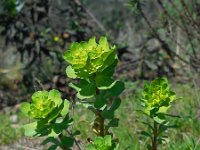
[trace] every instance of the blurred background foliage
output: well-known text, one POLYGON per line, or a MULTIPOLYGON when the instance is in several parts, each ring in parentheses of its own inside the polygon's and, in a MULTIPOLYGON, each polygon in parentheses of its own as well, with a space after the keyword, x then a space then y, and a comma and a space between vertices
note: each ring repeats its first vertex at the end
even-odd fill
MULTIPOLYGON (((100 0, 95 1, 91 0, 1 0, 0 5, 0 107, 13 106, 22 101, 27 100, 32 92, 36 90, 57 88, 63 93, 63 97, 73 98, 74 92, 66 86, 69 81, 65 74, 65 69, 66 65, 62 58, 62 54, 68 47, 71 42, 78 41, 87 40, 92 36, 107 35, 111 43, 116 44, 119 60, 120 60, 116 71, 116 76, 127 82, 128 85, 132 82, 143 80, 150 80, 158 76, 167 76, 175 83, 188 84, 193 88, 198 91, 200 84, 200 53, 199 49, 200 37, 200 0, 100 0)), ((134 96, 136 87, 132 89, 127 85, 126 97, 130 90, 134 96)), ((184 139, 191 135, 185 134, 184 139)), ((199 105, 190 104, 199 108, 199 105)), ((141 83, 136 86, 140 87, 141 83)), ((190 112, 195 114, 196 112, 190 112)))

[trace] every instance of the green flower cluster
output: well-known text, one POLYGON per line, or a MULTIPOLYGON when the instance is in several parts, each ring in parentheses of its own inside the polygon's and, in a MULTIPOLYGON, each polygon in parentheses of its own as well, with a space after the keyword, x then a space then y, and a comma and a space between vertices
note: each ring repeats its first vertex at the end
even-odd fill
POLYGON ((143 102, 142 104, 145 108, 145 114, 146 112, 149 116, 151 112, 153 110, 154 114, 156 112, 162 113, 166 113, 167 109, 170 107, 170 103, 175 99, 175 93, 170 90, 169 84, 167 78, 158 78, 150 83, 146 83, 143 90, 142 94, 142 98, 141 98, 143 102))
POLYGON ((35 92, 32 96, 32 103, 23 103, 21 107, 22 107, 22 111, 29 116, 35 119, 42 119, 50 117, 49 119, 51 120, 59 115, 61 109, 57 109, 61 106, 62 102, 61 95, 58 90, 53 90, 49 91, 39 91, 35 92))
POLYGON ((92 143, 88 145, 88 150, 117 150, 116 145, 112 143, 112 140, 111 135, 107 135, 104 137, 96 137, 92 143))
POLYGON ((87 42, 79 42, 81 43, 74 42, 64 54, 64 59, 71 65, 67 67, 66 73, 67 72, 68 77, 73 78, 77 78, 75 77, 82 78, 87 78, 98 72, 101 72, 106 68, 112 64, 113 64, 117 57, 116 54, 115 50, 115 46, 109 46, 109 44, 106 37, 101 37, 98 44, 93 36, 88 42, 87 42))

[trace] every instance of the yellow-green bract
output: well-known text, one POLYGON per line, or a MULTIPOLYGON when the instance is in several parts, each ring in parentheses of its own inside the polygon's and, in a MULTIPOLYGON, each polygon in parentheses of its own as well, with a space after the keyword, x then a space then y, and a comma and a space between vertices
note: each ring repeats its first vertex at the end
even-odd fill
POLYGON ((103 70, 109 66, 114 63, 114 62, 117 58, 115 50, 115 46, 109 46, 109 44, 106 37, 101 37, 98 44, 93 36, 88 42, 87 42, 82 42, 78 43, 76 42, 72 43, 68 50, 64 53, 64 59, 71 65, 69 66, 68 66, 66 70, 68 77, 73 78, 77 78, 75 77, 82 78, 87 78, 98 72, 102 72, 103 70))
POLYGON ((69 118, 68 114, 69 106, 69 101, 65 99, 66 100, 62 100, 60 92, 56 90, 52 90, 48 91, 38 91, 33 94, 31 103, 26 102, 21 105, 21 111, 26 115, 31 118, 35 119, 35 121, 30 123, 23 126, 24 132, 26 136, 43 136, 47 135, 51 137, 57 138, 62 132, 64 130, 71 125, 73 120, 69 118))
POLYGON ((112 143, 112 139, 111 135, 107 135, 104 137, 96 137, 92 143, 88 145, 88 148, 86 149, 91 150, 117 150, 117 145, 112 143))
POLYGON ((50 91, 39 91, 35 92, 32 96, 32 103, 23 103, 21 107, 22 111, 27 115, 35 119, 43 119, 49 117, 52 119, 54 118, 60 113, 61 109, 58 109, 61 105, 62 103, 61 94, 56 90, 52 90, 50 91), (57 109, 59 110, 59 112, 55 111, 57 109), (50 117, 54 116, 53 117, 53 118, 50 117), (53 112, 54 110, 54 113, 51 112, 53 112))
POLYGON ((145 108, 145 114, 146 112, 149 116, 151 112, 152 113, 166 113, 167 109, 170 107, 170 103, 175 99, 175 93, 170 90, 170 87, 167 78, 161 77, 163 78, 158 78, 153 81, 150 83, 146 83, 142 92, 142 96, 141 101, 142 99, 142 104, 145 108))

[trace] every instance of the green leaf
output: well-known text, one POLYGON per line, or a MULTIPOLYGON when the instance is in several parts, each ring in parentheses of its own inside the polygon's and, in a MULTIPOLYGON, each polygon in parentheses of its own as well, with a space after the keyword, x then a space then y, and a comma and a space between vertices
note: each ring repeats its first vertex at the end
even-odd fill
POLYGON ((113 127, 118 127, 119 121, 119 119, 117 118, 113 118, 108 124, 108 128, 113 127))
POLYGON ((105 147, 107 145, 105 145, 103 137, 96 137, 94 141, 94 143, 96 146, 97 147, 105 147))
POLYGON ((109 147, 113 146, 112 145, 111 139, 112 140, 110 135, 106 135, 104 138, 104 144, 109 147))
POLYGON ((58 141, 59 140, 53 137, 49 137, 47 138, 40 144, 45 145, 49 143, 54 143, 56 145, 60 145, 60 142, 58 141))
POLYGON ((151 134, 145 131, 143 131, 140 133, 144 136, 149 137, 152 139, 152 138, 151 134))
POLYGON ((59 145, 53 145, 49 147, 48 150, 56 150, 58 146, 59 145))
POLYGON ((69 82, 69 87, 73 88, 74 89, 78 92, 82 89, 81 88, 80 84, 70 83, 69 82))
POLYGON ((35 136, 37 133, 36 129, 37 131, 37 124, 38 126, 37 122, 32 122, 34 123, 30 123, 23 126, 23 128, 25 132, 24 131, 25 136, 35 136))
POLYGON ((68 77, 73 79, 77 78, 77 76, 74 70, 71 65, 66 68, 66 73, 68 77))
POLYGON ((111 119, 114 118, 114 112, 110 110, 106 110, 108 111, 103 111, 102 114, 103 118, 107 119, 111 119))
POLYGON ((56 119, 56 122, 51 124, 51 128, 54 129, 54 130, 58 135, 60 131, 61 133, 61 130, 65 130, 67 128, 71 125, 73 124, 73 119, 69 118, 69 117, 67 114, 64 118, 62 117, 56 119))
POLYGON ((71 117, 70 119, 68 115, 62 120, 64 121, 60 123, 60 126, 64 129, 65 129, 73 124, 73 119, 71 117))
POLYGON ((99 93, 101 94, 97 96, 94 103, 94 107, 95 107, 99 109, 100 109, 105 106, 107 102, 106 99, 102 93, 99 93))
POLYGON ((108 119, 112 119, 114 116, 114 111, 119 107, 121 103, 121 99, 119 98, 115 98, 117 99, 114 99, 112 104, 109 110, 104 110, 102 113, 103 117, 108 119))
POLYGON ((158 116, 157 116, 153 118, 154 120, 155 121, 160 124, 163 124, 161 123, 165 122, 165 118, 161 118, 158 116))
POLYGON ((21 104, 21 109, 22 113, 26 115, 27 116, 29 116, 30 106, 31 105, 27 102, 25 102, 21 104))
POLYGON ((100 37, 99 44, 99 45, 103 50, 108 51, 109 49, 109 45, 107 39, 107 37, 100 37))
POLYGON ((89 79, 80 79, 80 83, 71 83, 68 85, 77 91, 78 92, 82 90, 80 89, 82 89, 91 82, 87 80, 89 79))
POLYGON ((92 98, 96 93, 96 86, 94 81, 89 81, 82 79, 81 79, 79 84, 71 83, 69 84, 70 86, 71 87, 77 91, 78 93, 77 92, 77 97, 80 99, 92 98))
POLYGON ((66 148, 69 148, 73 146, 74 140, 74 139, 70 137, 63 136, 61 137, 61 141, 62 145, 66 148))
POLYGON ((54 108, 53 111, 50 112, 46 118, 48 121, 49 122, 50 122, 57 118, 61 113, 63 109, 64 105, 64 103, 63 103, 58 107, 54 108))
POLYGON ((75 137, 73 136, 77 136, 81 134, 82 133, 78 130, 74 131, 76 132, 73 132, 72 136, 75 137))
POLYGON ((90 145, 92 144, 88 145, 87 150, 97 150, 94 145, 90 145))
POLYGON ((113 87, 116 83, 117 81, 114 80, 107 76, 99 75, 97 73, 96 79, 95 77, 96 84, 98 89, 103 90, 109 89, 113 87))
POLYGON ((160 137, 162 138, 158 138, 158 143, 161 144, 165 144, 169 143, 170 139, 167 137, 160 137))
POLYGON ((88 150, 115 150, 116 146, 113 142, 112 144, 112 139, 111 135, 107 135, 104 137, 96 137, 92 143, 88 145, 88 150))
POLYGON ((175 125, 170 125, 160 124, 159 129, 158 130, 160 134, 168 130, 169 129, 177 128, 179 126, 175 125))
POLYGON ((70 104, 68 100, 64 100, 63 104, 64 102, 64 106, 61 112, 62 117, 63 116, 67 115, 67 114, 69 111, 69 106, 70 104))
POLYGON ((45 136, 49 134, 50 134, 51 130, 49 125, 47 124, 47 120, 45 119, 43 120, 37 121, 37 129, 36 130, 37 134, 34 136, 45 136))
POLYGON ((78 92, 77 96, 79 99, 83 99, 90 98, 94 97, 96 93, 96 86, 94 82, 91 82, 89 83, 83 87, 80 91, 81 92, 78 92))
POLYGON ((51 131, 48 135, 48 137, 51 137, 56 138, 62 133, 62 129, 60 128, 59 127, 59 126, 54 125, 52 126, 51 127, 51 131))
POLYGON ((111 111, 115 111, 120 105, 121 103, 121 99, 120 98, 116 98, 116 100, 115 98, 110 109, 111 111))
POLYGON ((111 52, 106 52, 108 53, 103 54, 104 59, 104 63, 100 70, 101 72, 105 69, 110 66, 114 63, 115 63, 116 59, 117 61, 117 57, 116 52, 114 47, 111 52))
POLYGON ((108 90, 108 94, 112 96, 118 97, 123 91, 125 88, 125 86, 123 82, 119 81, 117 81, 115 85, 110 89, 108 90))
POLYGON ((114 74, 115 68, 118 62, 118 61, 116 58, 115 60, 111 65, 106 68, 101 72, 96 73, 103 76, 107 76, 110 77, 114 74))
POLYGON ((54 89, 53 89, 51 90, 50 90, 48 95, 48 99, 51 100, 56 104, 54 105, 58 105, 59 106, 62 102, 61 95, 59 91, 54 89))

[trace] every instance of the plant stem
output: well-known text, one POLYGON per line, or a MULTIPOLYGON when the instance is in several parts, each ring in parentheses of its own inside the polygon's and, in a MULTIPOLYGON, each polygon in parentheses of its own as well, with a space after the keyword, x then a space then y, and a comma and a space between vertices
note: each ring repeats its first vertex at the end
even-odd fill
MULTIPOLYGON (((105 134, 104 127, 104 119, 101 113, 101 110, 95 109, 97 110, 97 114, 99 123, 99 128, 100 132, 99 130, 99 136, 104 137, 104 132, 105 134)), ((100 93, 99 89, 96 88, 96 95, 99 95, 100 93)))
POLYGON ((151 150, 157 150, 157 143, 158 133, 158 129, 157 125, 158 125, 154 120, 154 124, 153 135, 152 143, 151 150))
POLYGON ((96 131, 97 129, 97 134, 96 132, 97 136, 100 136, 104 137, 105 131, 104 119, 101 113, 102 111, 98 109, 94 108, 88 108, 95 114, 96 118, 94 124, 97 123, 98 125, 98 129, 95 127, 94 127, 96 131))
POLYGON ((99 113, 99 117, 98 115, 99 119, 99 128, 100 130, 99 135, 103 137, 104 137, 104 120, 103 116, 102 116, 100 111, 98 111, 99 113))

